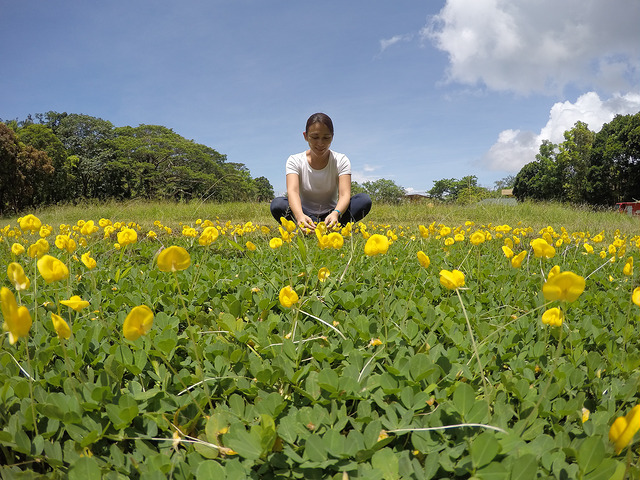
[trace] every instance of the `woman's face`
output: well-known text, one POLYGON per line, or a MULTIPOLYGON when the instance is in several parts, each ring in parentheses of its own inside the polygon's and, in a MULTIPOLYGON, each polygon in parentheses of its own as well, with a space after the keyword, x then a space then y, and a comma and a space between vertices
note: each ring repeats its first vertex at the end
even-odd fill
POLYGON ((333 136, 328 127, 321 123, 317 122, 317 123, 312 124, 304 134, 304 138, 308 143, 311 150, 314 154, 320 157, 328 153, 333 137, 333 136))

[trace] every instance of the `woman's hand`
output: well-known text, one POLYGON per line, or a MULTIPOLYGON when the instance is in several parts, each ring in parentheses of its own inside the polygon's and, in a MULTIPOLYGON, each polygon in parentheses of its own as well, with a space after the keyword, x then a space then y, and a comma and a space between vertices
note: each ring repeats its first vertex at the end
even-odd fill
POLYGON ((308 229, 312 231, 314 231, 316 227, 316 225, 313 221, 309 216, 303 215, 302 217, 297 220, 298 226, 304 229, 308 229))
POLYGON ((325 223, 327 227, 327 228, 331 228, 339 224, 339 213, 335 210, 334 209, 325 219, 325 223))

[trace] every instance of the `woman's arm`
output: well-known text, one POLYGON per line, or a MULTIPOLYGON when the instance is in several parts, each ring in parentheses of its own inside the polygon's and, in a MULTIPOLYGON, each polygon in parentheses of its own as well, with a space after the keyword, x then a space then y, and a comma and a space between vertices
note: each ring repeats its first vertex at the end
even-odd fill
POLYGON ((327 216, 325 220, 327 227, 331 227, 338 223, 340 215, 345 212, 349 205, 351 198, 351 175, 349 174, 338 176, 338 201, 334 210, 327 216))
POLYGON ((305 228, 313 230, 315 229, 315 224, 311 218, 304 214, 301 203, 299 188, 299 175, 294 173, 290 173, 286 175, 286 183, 289 206, 297 224, 305 228))

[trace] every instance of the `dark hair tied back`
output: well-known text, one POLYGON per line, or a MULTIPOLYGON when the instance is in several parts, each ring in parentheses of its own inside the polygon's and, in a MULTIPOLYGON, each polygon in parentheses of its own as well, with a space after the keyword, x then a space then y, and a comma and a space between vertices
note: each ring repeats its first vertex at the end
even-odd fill
POLYGON ((306 128, 305 132, 309 133, 308 132, 310 126, 316 123, 320 123, 324 125, 328 128, 332 135, 334 134, 334 130, 333 123, 330 117, 323 113, 315 113, 309 117, 306 124, 306 128))

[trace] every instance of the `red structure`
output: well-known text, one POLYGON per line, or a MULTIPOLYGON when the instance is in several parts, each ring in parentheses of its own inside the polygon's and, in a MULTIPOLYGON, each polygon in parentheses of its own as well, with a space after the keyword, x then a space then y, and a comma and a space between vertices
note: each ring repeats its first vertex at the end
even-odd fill
POLYGON ((640 201, 635 201, 633 202, 621 202, 616 204, 619 208, 619 213, 626 213, 629 215, 640 215, 640 201))

